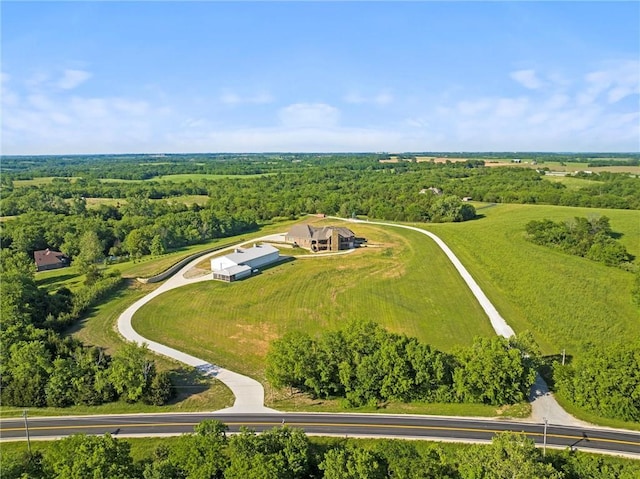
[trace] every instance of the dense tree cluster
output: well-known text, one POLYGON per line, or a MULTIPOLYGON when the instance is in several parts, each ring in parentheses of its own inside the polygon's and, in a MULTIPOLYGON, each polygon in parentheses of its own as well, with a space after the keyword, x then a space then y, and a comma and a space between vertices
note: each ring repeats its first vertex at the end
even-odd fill
POLYGON ((315 340, 305 333, 292 332, 273 342, 267 357, 267 378, 275 387, 292 387, 322 398, 343 397, 347 406, 376 405, 384 401, 470 402, 498 405, 515 403, 526 399, 530 388, 535 380, 538 354, 537 348, 528 335, 524 335, 525 340, 507 340, 501 337, 476 339, 470 348, 461 349, 454 354, 440 352, 414 338, 391 333, 373 323, 352 322, 343 330, 328 332, 315 340))
POLYGON ((228 438, 225 424, 215 421, 206 421, 196 427, 196 433, 184 435, 169 443, 159 445, 150 457, 133 460, 129 442, 109 436, 91 436, 77 435, 58 441, 44 452, 3 455, 1 474, 4 479, 27 477, 34 479, 88 479, 92 478, 115 479, 261 479, 268 478, 291 479, 383 479, 387 478, 428 479, 633 479, 640 473, 640 467, 634 461, 569 451, 553 452, 546 456, 523 434, 501 433, 487 446, 471 445, 445 449, 437 445, 397 440, 381 440, 364 443, 355 440, 345 439, 327 444, 313 442, 300 430, 287 427, 275 428, 258 435, 248 429, 228 438))
POLYGON ((548 219, 529 222, 526 226, 527 237, 534 243, 555 248, 570 254, 588 258, 595 261, 601 262, 609 266, 619 266, 632 260, 624 245, 616 240, 609 224, 609 218, 605 216, 587 218, 579 217, 563 222, 554 222, 548 219))
POLYGON ((581 408, 604 417, 636 422, 640 422, 640 340, 635 340, 607 347, 601 347, 591 346, 571 363, 564 366, 556 364, 554 370, 554 377, 557 391, 565 398, 581 408))
POLYGON ((122 281, 119 276, 99 277, 73 294, 65 287, 51 294, 36 286, 33 265, 26 254, 4 249, 0 254, 1 266, 0 270, 2 321, 0 332, 0 374, 1 398, 4 405, 40 407, 45 406, 63 407, 75 404, 94 405, 116 400, 119 396, 130 402, 140 401, 160 405, 166 403, 173 395, 173 387, 166 373, 156 373, 154 362, 146 360, 146 350, 132 344, 124 347, 111 358, 98 348, 88 347, 68 336, 63 337, 59 333, 91 305, 118 286, 122 281))
POLYGON ((255 215, 248 211, 235 215, 230 215, 196 205, 188 207, 184 204, 166 201, 151 201, 147 198, 131 197, 121 207, 101 205, 94 209, 86 209, 85 200, 79 199, 74 204, 79 205, 78 212, 54 213, 43 211, 31 211, 3 224, 0 238, 3 247, 25 252, 32 255, 33 251, 48 248, 59 250, 69 255, 75 263, 79 262, 88 266, 105 257, 127 254, 135 258, 150 254, 161 254, 166 251, 216 238, 230 236, 255 229, 256 225, 255 215))

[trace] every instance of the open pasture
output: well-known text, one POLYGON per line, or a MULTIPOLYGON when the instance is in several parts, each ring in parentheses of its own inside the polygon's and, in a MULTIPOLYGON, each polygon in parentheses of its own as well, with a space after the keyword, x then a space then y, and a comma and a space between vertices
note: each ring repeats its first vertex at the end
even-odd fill
POLYGON ((473 296, 442 252, 428 237, 415 232, 360 224, 351 226, 357 236, 367 237, 369 245, 350 254, 289 261, 267 269, 257 276, 235 283, 208 282, 191 285, 167 292, 142 308, 135 316, 133 322, 135 329, 146 337, 264 381, 264 360, 270 341, 292 330, 306 331, 312 334, 325 330, 339 329, 352 319, 376 321, 392 331, 418 337, 438 348, 449 350, 456 345, 469 345, 474 335, 490 336, 494 334, 488 320, 473 296))
POLYGON ((531 243, 525 237, 525 226, 529 221, 548 218, 554 221, 569 220, 577 216, 587 217, 598 215, 609 217, 613 231, 622 235, 620 239, 630 253, 636 257, 635 264, 640 258, 640 218, 637 211, 512 204, 488 205, 475 204, 483 218, 460 224, 430 224, 425 227, 439 235, 453 250, 516 332, 530 329, 546 354, 559 354, 565 347, 568 354, 578 353, 589 341, 595 344, 622 341, 628 337, 640 336, 640 312, 631 300, 633 273, 531 243))

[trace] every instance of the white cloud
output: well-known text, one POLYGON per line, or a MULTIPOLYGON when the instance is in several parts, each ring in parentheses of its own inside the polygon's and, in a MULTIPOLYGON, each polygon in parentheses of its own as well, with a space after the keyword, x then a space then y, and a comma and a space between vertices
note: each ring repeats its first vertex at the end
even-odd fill
POLYGON ((526 88, 535 90, 540 88, 544 85, 542 81, 538 78, 535 71, 531 69, 521 70, 514 71, 510 73, 510 77, 519 83, 526 88))
POLYGON ((387 91, 382 91, 374 95, 370 96, 362 95, 361 93, 353 91, 344 96, 343 100, 347 103, 354 104, 373 104, 381 106, 387 105, 393 102, 394 98, 392 94, 387 91))
POLYGON ((272 103, 274 100, 273 96, 267 93, 259 93, 254 95, 242 96, 232 92, 226 92, 219 96, 220 102, 224 104, 230 105, 247 104, 265 104, 272 103))
POLYGON ((281 122, 285 127, 298 128, 331 127, 336 126, 339 120, 340 114, 338 109, 330 105, 323 103, 295 103, 279 110, 278 115, 281 122))
POLYGON ((601 95, 606 96, 607 103, 616 103, 629 96, 640 94, 640 61, 636 60, 632 61, 614 62, 610 63, 604 68, 600 70, 590 72, 583 77, 587 86, 577 94, 577 101, 583 105, 587 105, 595 103, 601 95))
POLYGON ((70 90, 75 88, 89 79, 92 75, 91 73, 83 70, 78 70, 68 69, 65 70, 62 78, 58 80, 57 85, 60 88, 64 90, 70 90))

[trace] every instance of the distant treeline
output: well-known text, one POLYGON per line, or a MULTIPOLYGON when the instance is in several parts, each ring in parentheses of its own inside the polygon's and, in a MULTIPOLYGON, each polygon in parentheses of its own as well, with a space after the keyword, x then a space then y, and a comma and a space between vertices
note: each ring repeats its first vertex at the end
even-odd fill
POLYGON ((81 176, 87 178, 147 179, 161 175, 193 173, 224 174, 257 174, 310 165, 359 164, 371 165, 392 156, 400 159, 413 160, 417 157, 466 158, 470 160, 501 160, 526 159, 541 162, 558 162, 587 163, 591 166, 636 166, 640 160, 640 153, 574 153, 524 152, 412 152, 392 155, 384 153, 346 153, 342 154, 324 153, 204 154, 153 154, 97 155, 31 156, 2 156, 3 173, 14 179, 26 179, 53 176, 64 177, 81 176))
POLYGON ((640 209, 640 180, 628 174, 605 173, 589 175, 582 187, 569 189, 561 183, 544 180, 544 172, 519 167, 485 168, 480 160, 446 164, 422 163, 381 163, 375 159, 356 157, 350 159, 327 157, 300 160, 235 160, 211 162, 195 167, 206 169, 205 173, 245 175, 259 173, 271 173, 261 177, 205 179, 174 182, 165 176, 162 182, 152 180, 135 183, 102 183, 96 176, 101 168, 112 170, 114 177, 151 177, 158 173, 166 174, 183 172, 191 167, 186 164, 152 165, 106 164, 75 181, 59 180, 40 186, 13 188, 12 177, 3 170, 0 209, 3 215, 16 215, 31 210, 65 212, 65 206, 57 199, 86 198, 124 198, 138 196, 154 199, 168 198, 184 195, 207 195, 225 208, 229 202, 234 211, 225 210, 230 215, 242 209, 253 210, 260 221, 278 217, 295 217, 301 214, 319 212, 349 216, 353 214, 388 220, 411 221, 434 221, 429 212, 434 194, 429 188, 436 189, 443 194, 487 202, 544 204, 606 208, 640 209))

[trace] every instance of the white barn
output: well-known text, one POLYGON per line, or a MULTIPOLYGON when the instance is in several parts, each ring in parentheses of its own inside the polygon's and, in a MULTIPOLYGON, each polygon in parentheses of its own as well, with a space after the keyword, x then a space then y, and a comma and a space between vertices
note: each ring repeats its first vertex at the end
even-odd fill
POLYGON ((216 257, 211 259, 211 267, 214 279, 231 282, 251 275, 252 270, 275 262, 279 260, 279 250, 273 246, 262 244, 246 249, 236 248, 234 252, 221 257, 216 257))

